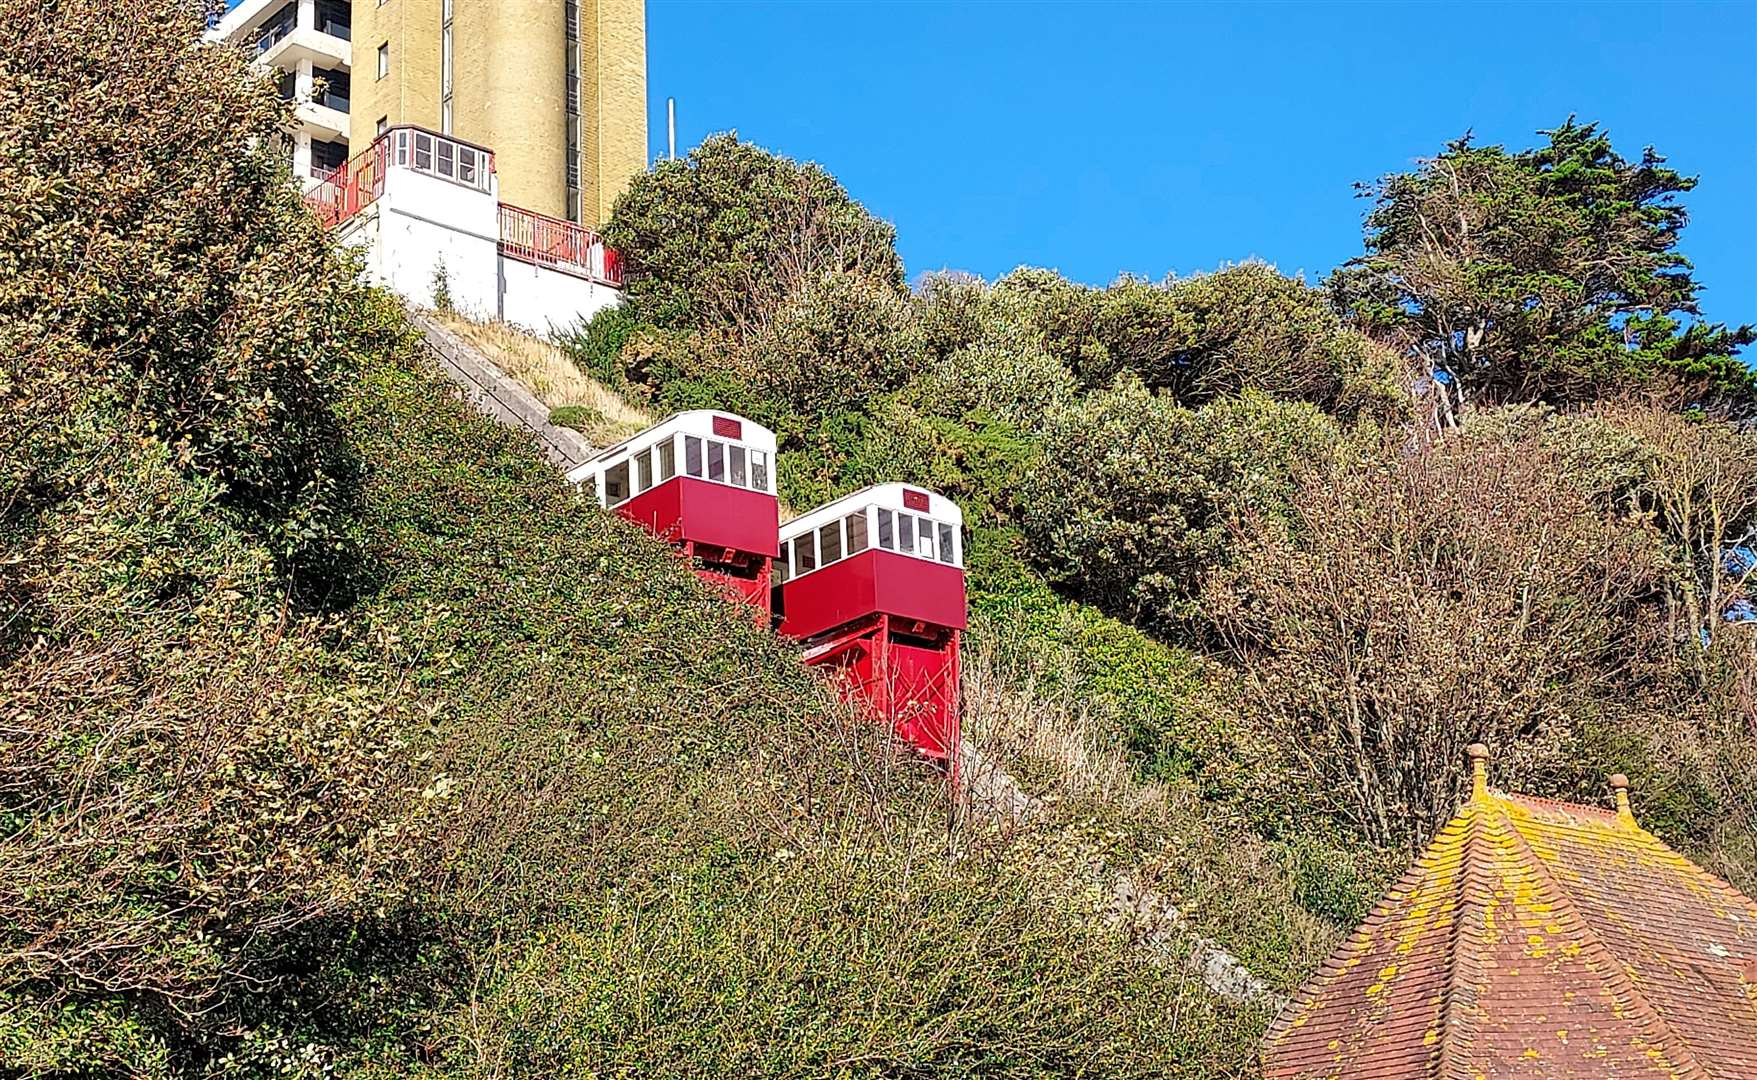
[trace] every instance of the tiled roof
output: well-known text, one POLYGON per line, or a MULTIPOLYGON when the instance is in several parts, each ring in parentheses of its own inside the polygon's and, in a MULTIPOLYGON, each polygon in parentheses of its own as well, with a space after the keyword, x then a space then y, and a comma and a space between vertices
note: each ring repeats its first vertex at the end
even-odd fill
POLYGON ((1294 999, 1264 1038, 1265 1080, 1632 1080, 1650 1078, 1757 1079, 1757 903, 1687 860, 1633 821, 1623 781, 1617 812, 1500 793, 1488 789, 1479 756, 1475 792, 1412 868, 1294 999))

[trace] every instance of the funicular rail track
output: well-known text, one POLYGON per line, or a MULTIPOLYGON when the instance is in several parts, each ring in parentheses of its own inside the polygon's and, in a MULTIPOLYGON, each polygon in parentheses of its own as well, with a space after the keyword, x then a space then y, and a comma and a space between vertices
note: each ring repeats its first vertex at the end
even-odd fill
MULTIPOLYGON (((1237 1004, 1278 1012, 1287 1002, 1286 996, 1253 974, 1239 959, 1218 943, 1195 932, 1176 905, 1122 870, 1107 887, 1113 898, 1108 917, 1131 934, 1157 963, 1179 966, 1201 980, 1211 993, 1237 1004), (1188 949, 1172 944, 1181 937, 1188 949)), ((410 319, 422 333, 425 346, 442 372, 459 386, 461 397, 501 424, 529 431, 547 459, 566 473, 575 473, 598 456, 598 450, 577 432, 548 423, 548 408, 470 345, 425 314, 411 310, 410 319)), ((970 743, 957 740, 944 762, 954 783, 969 790, 960 802, 968 812, 1028 821, 1040 811, 1039 803, 970 743)), ((796 561, 786 570, 790 577, 800 570, 796 561)), ((844 544, 851 535, 845 528, 840 534, 844 544)), ((957 680, 955 661, 950 679, 957 680)), ((729 601, 738 589, 728 588, 729 601)), ((797 559, 796 545, 789 552, 797 559)))

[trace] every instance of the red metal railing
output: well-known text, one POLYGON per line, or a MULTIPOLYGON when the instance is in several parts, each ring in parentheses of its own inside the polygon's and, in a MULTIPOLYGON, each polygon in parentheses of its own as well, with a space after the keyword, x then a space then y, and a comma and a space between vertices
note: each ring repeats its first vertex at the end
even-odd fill
POLYGON ((383 194, 386 162, 385 145, 382 139, 376 140, 366 152, 354 158, 327 175, 313 188, 306 193, 305 198, 324 225, 333 228, 354 215, 383 194))
POLYGON ((597 234, 581 225, 502 203, 500 207, 500 250, 505 256, 616 287, 622 285, 622 268, 616 251, 605 246, 597 234))

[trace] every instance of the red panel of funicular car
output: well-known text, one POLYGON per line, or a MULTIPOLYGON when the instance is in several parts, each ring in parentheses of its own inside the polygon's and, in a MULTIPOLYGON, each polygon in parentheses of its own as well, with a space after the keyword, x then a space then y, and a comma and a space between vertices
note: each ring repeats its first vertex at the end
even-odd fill
POLYGON ((766 625, 770 611, 772 563, 777 551, 778 504, 774 473, 775 435, 763 426, 730 414, 700 410, 680 413, 611 448, 569 472, 568 478, 596 496, 600 504, 643 526, 690 558, 698 575, 733 598, 758 608, 758 621, 766 625))
POLYGON ((892 484, 873 487, 824 505, 782 526, 776 566, 779 630, 804 642, 806 663, 838 671, 846 696, 865 703, 922 753, 955 769, 959 736, 959 645, 967 620, 960 510, 951 501, 921 489, 892 484))

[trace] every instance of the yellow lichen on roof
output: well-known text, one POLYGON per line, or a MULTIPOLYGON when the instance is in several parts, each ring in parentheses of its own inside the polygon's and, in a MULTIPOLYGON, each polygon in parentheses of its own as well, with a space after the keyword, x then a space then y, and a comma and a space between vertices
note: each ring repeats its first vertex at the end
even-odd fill
POLYGON ((1757 990, 1746 971, 1757 973, 1757 904, 1694 865, 1637 824, 1628 805, 1626 780, 1614 786, 1619 809, 1612 811, 1496 792, 1486 784, 1486 756, 1478 758, 1471 797, 1355 933, 1305 986, 1264 1038, 1264 1071, 1269 1080, 1384 1080, 1482 1075, 1493 1078, 1679 1077, 1727 1080, 1757 1077, 1757 990))

